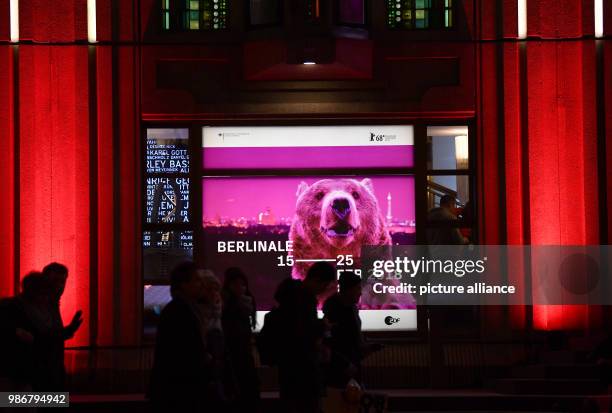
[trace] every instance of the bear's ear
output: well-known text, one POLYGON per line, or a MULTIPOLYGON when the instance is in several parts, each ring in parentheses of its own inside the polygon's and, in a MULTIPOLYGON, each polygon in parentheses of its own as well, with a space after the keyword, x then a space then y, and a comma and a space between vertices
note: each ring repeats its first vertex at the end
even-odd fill
POLYGON ((303 181, 298 185, 297 193, 296 191, 296 196, 299 198, 309 187, 307 183, 303 181))
POLYGON ((368 178, 364 178, 360 183, 370 192, 373 194, 374 194, 373 184, 371 180, 368 178))

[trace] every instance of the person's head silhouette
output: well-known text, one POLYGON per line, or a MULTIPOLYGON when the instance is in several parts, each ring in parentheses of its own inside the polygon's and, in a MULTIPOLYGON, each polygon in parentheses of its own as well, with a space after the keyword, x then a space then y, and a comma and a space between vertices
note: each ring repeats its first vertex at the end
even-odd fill
POLYGON ((236 296, 250 295, 249 288, 248 279, 244 272, 241 268, 237 267, 230 267, 225 271, 223 283, 223 289, 226 293, 230 293, 236 296))
POLYGON ((452 209, 455 205, 456 201, 455 198, 449 195, 445 195, 440 198, 440 200, 439 204, 441 208, 452 209))
POLYGON ((317 262, 310 267, 304 280, 304 285, 310 292, 316 296, 318 296, 326 292, 337 280, 336 271, 332 265, 326 262, 317 262))
POLYGON ((195 262, 187 261, 176 266, 172 271, 170 275, 170 291, 173 298, 180 297, 186 298, 192 300, 198 300, 202 298, 203 290, 203 281, 199 266, 195 262))
POLYGON ((51 298, 56 301, 59 301, 64 292, 68 276, 68 268, 64 265, 56 262, 52 262, 43 268, 43 275, 49 280, 50 286, 51 298))
POLYGON ((36 271, 32 271, 25 276, 22 281, 22 295, 24 299, 38 306, 43 307, 48 305, 51 287, 51 284, 48 278, 43 275, 43 273, 36 271))

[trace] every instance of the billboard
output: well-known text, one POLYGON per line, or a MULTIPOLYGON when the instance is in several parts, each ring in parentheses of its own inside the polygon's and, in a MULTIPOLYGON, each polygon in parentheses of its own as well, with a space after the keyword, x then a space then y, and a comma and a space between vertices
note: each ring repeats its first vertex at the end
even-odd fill
POLYGON ((408 297, 382 296, 368 293, 368 281, 365 274, 360 274, 360 257, 363 246, 411 245, 415 243, 415 187, 411 169, 414 165, 413 129, 410 125, 360 126, 204 127, 202 147, 202 256, 205 266, 221 276, 227 267, 241 267, 247 275, 261 315, 275 305, 273 295, 277 285, 286 277, 302 279, 313 262, 326 261, 336 266, 339 275, 344 271, 354 271, 364 278, 364 292, 360 305, 364 328, 368 330, 416 330, 416 303, 408 297))

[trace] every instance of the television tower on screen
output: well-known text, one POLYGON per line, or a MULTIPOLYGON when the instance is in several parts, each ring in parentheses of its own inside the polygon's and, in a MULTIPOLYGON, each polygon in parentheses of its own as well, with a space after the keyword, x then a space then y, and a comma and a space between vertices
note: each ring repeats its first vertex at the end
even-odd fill
POLYGON ((387 196, 387 210, 386 219, 388 224, 391 224, 392 222, 392 197, 390 191, 387 196))

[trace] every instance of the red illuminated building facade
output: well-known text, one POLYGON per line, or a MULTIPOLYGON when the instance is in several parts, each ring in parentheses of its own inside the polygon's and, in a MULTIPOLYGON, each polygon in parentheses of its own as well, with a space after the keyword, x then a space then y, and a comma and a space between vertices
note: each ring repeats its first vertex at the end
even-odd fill
MULTIPOLYGON (((427 125, 467 125, 470 129, 477 239, 483 244, 583 245, 609 244, 612 231, 612 79, 612 4, 603 1, 603 33, 596 33, 595 0, 527 0, 526 36, 520 36, 517 0, 488 0, 418 1, 406 12, 404 2, 371 0, 355 13, 348 1, 279 1, 274 13, 255 17, 248 1, 220 0, 217 10, 206 1, 186 2, 147 0, 96 0, 95 42, 88 42, 87 0, 19 0, 19 36, 11 41, 10 0, 0 0, 0 179, 3 197, 0 207, 0 297, 16 293, 22 275, 55 260, 67 264, 71 274, 62 308, 66 317, 83 308, 86 321, 69 346, 141 345, 142 339, 143 132, 148 126, 197 128, 208 124, 235 125, 401 123, 415 124, 415 140, 422 136, 427 125)), ((477 331, 490 333, 559 329, 600 330, 611 318, 609 308, 598 306, 519 306, 480 310, 477 331)))

